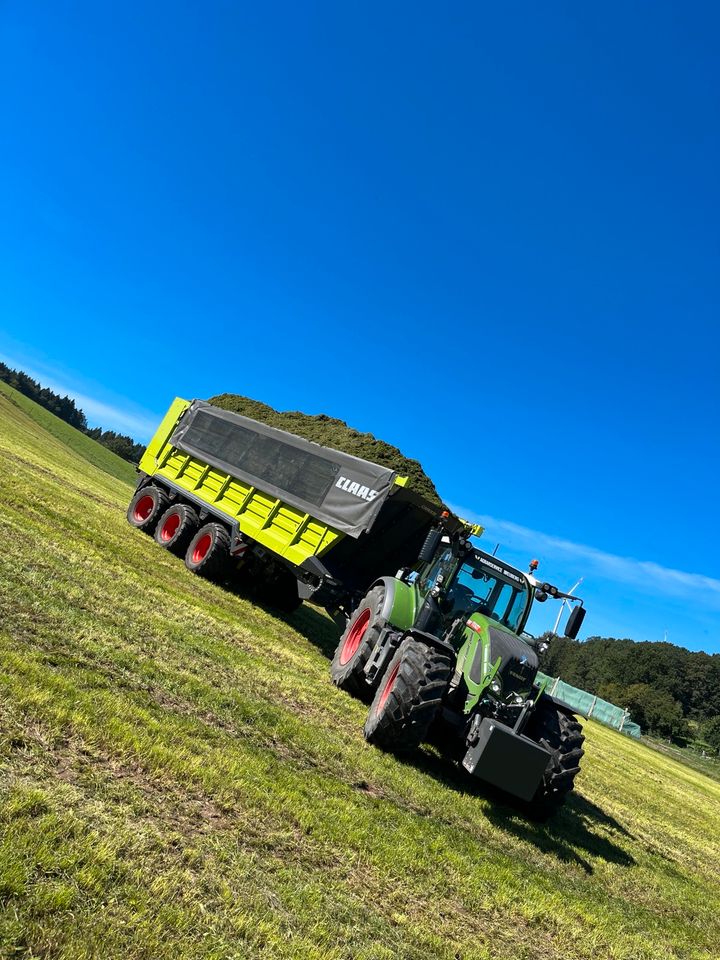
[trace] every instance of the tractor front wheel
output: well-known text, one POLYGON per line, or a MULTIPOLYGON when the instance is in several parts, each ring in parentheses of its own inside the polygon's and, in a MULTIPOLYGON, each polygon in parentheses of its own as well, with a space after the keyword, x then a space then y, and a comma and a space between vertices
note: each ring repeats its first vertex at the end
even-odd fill
POLYGON ((552 702, 541 700, 525 731, 527 735, 550 751, 552 757, 539 788, 530 803, 530 811, 536 819, 544 820, 551 816, 565 801, 569 793, 573 790, 575 778, 580 771, 580 760, 584 756, 582 726, 574 717, 557 708, 552 702))
POLYGON ((369 701, 376 686, 368 684, 364 672, 364 668, 386 623, 381 615, 385 594, 383 585, 372 588, 354 611, 339 641, 331 666, 331 677, 336 686, 362 700, 369 701))
POLYGON ((402 643, 390 663, 373 700, 364 729, 365 738, 371 743, 385 750, 406 754, 416 749, 426 738, 432 724, 439 712, 453 669, 453 659, 446 654, 408 636, 402 643))

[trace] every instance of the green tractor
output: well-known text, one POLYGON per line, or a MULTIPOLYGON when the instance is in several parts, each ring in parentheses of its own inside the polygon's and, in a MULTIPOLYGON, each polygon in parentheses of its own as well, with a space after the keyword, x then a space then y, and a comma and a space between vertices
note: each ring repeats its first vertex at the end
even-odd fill
POLYGON ((582 601, 472 546, 464 523, 445 512, 438 524, 429 531, 415 566, 376 581, 352 614, 341 637, 330 669, 334 684, 371 704, 363 732, 368 742, 399 755, 414 751, 424 741, 431 742, 473 775, 527 803, 533 816, 544 819, 563 804, 579 772, 584 735, 571 707, 548 694, 536 680, 539 654, 546 646, 523 631, 534 600, 565 599, 572 607, 564 635, 575 639, 585 614, 582 601))

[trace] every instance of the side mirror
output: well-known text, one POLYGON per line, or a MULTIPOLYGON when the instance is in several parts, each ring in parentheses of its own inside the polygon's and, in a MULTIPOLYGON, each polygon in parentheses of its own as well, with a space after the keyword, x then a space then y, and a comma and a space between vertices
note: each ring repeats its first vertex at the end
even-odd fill
POLYGON ((427 563, 433 560, 438 546, 441 541, 443 533, 442 529, 438 527, 433 527, 428 531, 427 535, 418 555, 418 560, 422 563, 427 563))
POLYGON ((577 606, 573 608, 568 619, 564 633, 564 636, 570 639, 576 639, 585 617, 586 611, 583 607, 577 606))

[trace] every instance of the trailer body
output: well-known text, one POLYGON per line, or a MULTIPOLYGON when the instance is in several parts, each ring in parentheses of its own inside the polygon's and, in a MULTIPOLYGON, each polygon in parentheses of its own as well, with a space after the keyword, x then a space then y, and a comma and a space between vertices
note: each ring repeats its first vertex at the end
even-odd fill
POLYGON ((296 578, 299 597, 348 612, 374 579, 414 563, 418 551, 440 510, 406 488, 407 481, 390 469, 202 402, 175 398, 140 461, 139 490, 151 483, 162 488, 171 502, 181 501, 193 506, 201 520, 211 517, 226 525, 230 534, 230 554, 244 562, 282 563, 296 578))

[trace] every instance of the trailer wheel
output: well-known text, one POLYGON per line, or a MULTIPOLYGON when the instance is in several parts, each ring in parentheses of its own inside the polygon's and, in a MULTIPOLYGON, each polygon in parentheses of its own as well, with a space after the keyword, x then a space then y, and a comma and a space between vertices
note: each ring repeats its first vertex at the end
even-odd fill
POLYGON ((382 749, 398 753, 408 753, 415 749, 425 740, 431 725, 438 714, 453 670, 453 660, 446 654, 408 636, 402 643, 391 661, 373 700, 364 729, 365 739, 382 749))
POLYGON ((384 586, 376 586, 370 590, 353 613, 339 641, 330 669, 332 681, 341 689, 367 702, 369 701, 378 681, 371 685, 367 682, 364 672, 364 668, 386 623, 380 612, 384 603, 385 591, 384 586))
POLYGON ((215 522, 204 524, 195 534, 188 545, 185 555, 185 564, 190 571, 210 580, 218 581, 226 571, 229 563, 230 535, 222 524, 215 522))
POLYGON ((582 746, 585 738, 582 732, 582 725, 572 716, 559 709, 550 701, 541 699, 526 729, 526 734, 532 739, 546 747, 551 752, 552 757, 541 784, 529 805, 531 814, 537 819, 545 820, 563 805, 569 793, 573 790, 575 778, 580 771, 580 762, 584 752, 582 746))
POLYGON ((131 501, 127 511, 127 518, 130 524, 148 534, 152 534, 159 519, 167 507, 169 499, 162 489, 154 485, 147 485, 136 492, 131 501))
POLYGON ((187 504, 178 503, 169 507, 162 515, 157 523, 154 536, 157 543, 162 547, 179 556, 184 556, 190 541, 199 527, 199 521, 196 511, 187 504))

